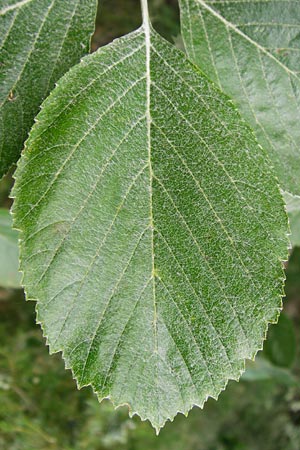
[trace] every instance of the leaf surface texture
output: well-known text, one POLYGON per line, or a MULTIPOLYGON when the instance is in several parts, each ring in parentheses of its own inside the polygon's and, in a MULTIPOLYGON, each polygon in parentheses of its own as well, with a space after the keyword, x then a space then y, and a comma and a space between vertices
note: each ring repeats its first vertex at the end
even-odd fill
POLYGON ((223 90, 234 99, 246 121, 252 126, 260 143, 267 151, 275 168, 283 190, 295 195, 300 195, 300 126, 300 5, 298 1, 280 0, 180 0, 182 33, 188 55, 223 90))
POLYGON ((283 276, 281 260, 286 258, 287 241, 286 236, 287 220, 278 186, 265 155, 233 105, 184 55, 162 39, 148 24, 137 31, 117 40, 84 59, 63 78, 45 103, 30 136, 16 173, 14 216, 16 227, 21 230, 21 265, 28 299, 37 300, 38 315, 52 352, 62 351, 67 367, 71 367, 79 386, 92 385, 99 398, 109 397, 115 405, 128 404, 131 412, 149 420, 157 430, 180 411, 186 413, 194 404, 202 406, 208 396, 217 397, 230 378, 237 379, 244 367, 244 358, 253 356, 261 346, 268 321, 275 321, 281 305, 283 276))
POLYGON ((11 0, 0 0, 0 177, 5 174, 11 165, 16 162, 20 155, 25 140, 37 114, 41 103, 53 87, 55 83, 70 67, 79 62, 81 56, 88 53, 91 35, 93 31, 97 5, 96 0, 25 0, 21 1, 11 0))

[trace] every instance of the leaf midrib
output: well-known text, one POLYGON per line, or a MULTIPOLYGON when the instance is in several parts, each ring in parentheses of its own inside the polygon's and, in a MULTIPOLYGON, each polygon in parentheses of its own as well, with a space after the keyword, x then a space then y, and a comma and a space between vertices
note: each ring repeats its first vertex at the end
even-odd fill
POLYGON ((154 334, 154 349, 155 353, 158 353, 157 328, 157 311, 156 300, 155 277, 155 262, 154 239, 153 201, 153 176, 151 146, 151 125, 152 121, 151 112, 151 56, 150 54, 151 50, 151 37, 150 25, 147 6, 147 2, 143 2, 144 25, 145 39, 146 61, 146 111, 147 133, 148 164, 149 170, 149 213, 150 219, 151 241, 151 251, 152 265, 151 272, 153 295, 153 302, 154 316, 153 320, 154 334))

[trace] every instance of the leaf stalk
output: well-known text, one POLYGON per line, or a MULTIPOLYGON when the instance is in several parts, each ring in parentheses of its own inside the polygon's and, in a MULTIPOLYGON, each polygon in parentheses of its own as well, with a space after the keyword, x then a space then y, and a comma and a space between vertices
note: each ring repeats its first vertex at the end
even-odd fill
POLYGON ((143 23, 144 25, 148 25, 149 23, 149 13, 148 4, 148 0, 141 0, 141 5, 142 13, 143 23))

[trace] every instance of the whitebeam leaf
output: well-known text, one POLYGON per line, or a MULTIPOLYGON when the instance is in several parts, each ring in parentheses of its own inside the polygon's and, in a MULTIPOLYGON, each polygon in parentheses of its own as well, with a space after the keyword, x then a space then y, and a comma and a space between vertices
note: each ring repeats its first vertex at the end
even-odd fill
POLYGON ((188 56, 228 94, 233 98, 243 116, 254 129, 259 142, 268 152, 276 171, 283 190, 295 195, 300 195, 300 48, 300 1, 286 0, 180 0, 182 33, 188 56))
POLYGON ((0 0, 0 178, 19 157, 25 140, 32 125, 41 103, 53 87, 55 83, 70 67, 79 62, 80 58, 88 52, 91 35, 93 31, 97 6, 97 0, 25 0, 21 1, 11 0, 0 0))
POLYGON ((144 23, 139 30, 115 41, 86 58, 62 79, 46 101, 30 136, 16 173, 14 223, 21 232, 21 266, 28 299, 37 300, 37 313, 52 353, 62 351, 67 367, 72 369, 79 387, 91 385, 99 398, 109 397, 115 405, 128 404, 130 412, 150 421, 157 430, 179 412, 187 413, 193 405, 202 406, 209 395, 216 398, 229 379, 238 379, 244 367, 244 359, 253 357, 262 344, 268 322, 276 320, 281 304, 283 273, 281 261, 287 257, 287 220, 282 199, 267 158, 232 104, 183 54, 161 38, 149 24, 146 6, 143 1, 144 23))

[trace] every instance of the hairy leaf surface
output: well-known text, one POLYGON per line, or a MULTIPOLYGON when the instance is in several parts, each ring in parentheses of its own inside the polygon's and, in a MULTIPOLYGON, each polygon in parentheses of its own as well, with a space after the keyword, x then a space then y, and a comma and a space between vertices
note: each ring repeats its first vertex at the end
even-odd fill
POLYGON ((276 320, 281 304, 283 276, 281 260, 286 258, 287 246, 286 234, 287 220, 278 186, 265 155, 233 105, 186 57, 156 34, 147 21, 139 30, 118 40, 87 57, 64 77, 46 101, 30 136, 16 174, 14 217, 16 227, 22 231, 21 262, 28 299, 37 300, 38 319, 42 324, 51 352, 62 351, 67 367, 71 367, 79 386, 92 385, 99 398, 109 397, 115 405, 128 404, 131 412, 149 420, 157 430, 180 411, 186 413, 194 404, 202 406, 208 396, 217 397, 230 378, 238 379, 244 366, 244 359, 253 356, 261 346, 268 322, 276 320))
POLYGON ((79 62, 81 56, 88 52, 90 38, 93 31, 97 4, 96 0, 25 0, 21 1, 11 0, 0 0, 0 178, 19 157, 25 140, 32 125, 41 103, 53 87, 55 83, 70 67, 79 62))
POLYGON ((9 211, 6 209, 0 208, 0 287, 11 288, 16 288, 20 287, 21 275, 18 271, 19 262, 18 233, 12 229, 12 220, 9 211))
POLYGON ((268 152, 276 170, 283 189, 295 195, 300 194, 300 47, 300 5, 298 1, 288 0, 180 0, 182 32, 188 56, 228 94, 234 99, 244 117, 253 128, 260 143, 268 152))

